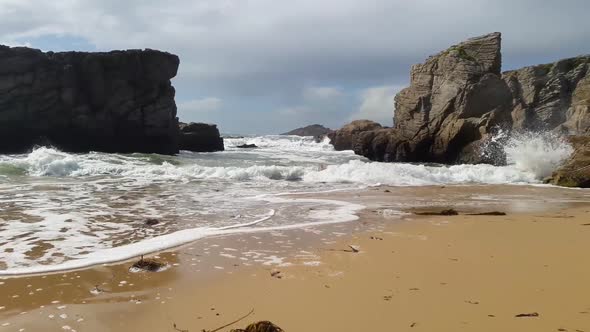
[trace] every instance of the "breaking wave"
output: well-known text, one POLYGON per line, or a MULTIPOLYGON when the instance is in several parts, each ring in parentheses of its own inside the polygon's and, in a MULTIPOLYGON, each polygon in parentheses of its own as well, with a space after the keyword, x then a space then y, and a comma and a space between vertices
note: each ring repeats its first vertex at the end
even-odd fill
POLYGON ((504 150, 506 154, 507 164, 512 166, 519 170, 529 172, 535 175, 538 180, 548 176, 565 161, 570 157, 573 152, 573 148, 564 137, 550 132, 543 132, 539 133, 529 132, 524 133, 517 133, 510 136, 506 143, 504 150))

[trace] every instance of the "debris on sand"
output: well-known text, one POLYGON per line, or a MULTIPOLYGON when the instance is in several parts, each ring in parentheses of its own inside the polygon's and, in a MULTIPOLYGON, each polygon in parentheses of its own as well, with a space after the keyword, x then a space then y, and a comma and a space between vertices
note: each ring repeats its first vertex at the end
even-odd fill
POLYGON ((417 215, 428 216, 455 216, 460 214, 455 210, 453 209, 447 209, 445 210, 440 211, 420 212, 413 212, 417 215))
POLYGON ((531 313, 528 313, 518 314, 514 316, 518 318, 529 317, 538 317, 540 316, 539 313, 535 312, 531 313))
POLYGON ((104 290, 99 287, 99 285, 95 285, 95 287, 94 288, 90 290, 90 293, 94 295, 99 295, 105 292, 104 290))
POLYGON ((496 211, 490 211, 492 212, 475 213, 469 214, 467 215, 476 216, 504 216, 508 215, 504 212, 496 211))
POLYGON ((352 245, 348 245, 350 249, 351 250, 342 250, 346 252, 359 253, 360 251, 361 250, 357 247, 352 245))
POLYGON ((244 329, 236 329, 230 331, 232 332, 285 332, 281 328, 268 321, 263 321, 255 323, 254 323, 250 325, 244 329))
POLYGON ((140 260, 133 264, 130 270, 140 271, 153 272, 158 272, 162 270, 166 267, 166 264, 162 262, 158 261, 154 259, 144 259, 143 254, 140 259, 140 260))

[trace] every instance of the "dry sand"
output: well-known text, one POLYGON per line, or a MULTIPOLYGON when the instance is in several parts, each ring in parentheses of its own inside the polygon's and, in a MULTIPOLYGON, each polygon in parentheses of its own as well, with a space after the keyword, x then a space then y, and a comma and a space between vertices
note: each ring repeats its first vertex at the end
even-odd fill
POLYGON ((61 331, 69 329, 80 331, 166 331, 185 330, 192 331, 211 330, 230 322, 254 309, 254 313, 233 327, 243 327, 252 321, 271 320, 287 331, 590 331, 590 224, 590 192, 549 188, 503 186, 417 188, 379 188, 351 193, 330 193, 328 197, 363 203, 368 206, 357 222, 300 230, 208 239, 159 255, 172 266, 161 273, 128 273, 129 263, 62 274, 3 280, 0 286, 0 326, 0 331, 61 331), (439 210, 452 206, 462 213, 498 210, 507 212, 507 216, 396 216, 389 213, 389 204, 406 200, 408 210, 439 210), (359 253, 347 252, 348 244, 360 248, 359 253), (538 313, 537 317, 514 317, 519 314, 538 313))

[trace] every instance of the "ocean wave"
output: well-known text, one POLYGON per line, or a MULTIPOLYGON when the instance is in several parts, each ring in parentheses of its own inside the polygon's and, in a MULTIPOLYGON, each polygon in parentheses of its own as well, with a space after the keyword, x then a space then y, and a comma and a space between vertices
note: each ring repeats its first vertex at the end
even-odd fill
POLYGON ((155 155, 127 155, 98 153, 80 154, 71 154, 45 147, 39 148, 26 155, 0 156, 0 175, 26 175, 44 177, 116 176, 147 181, 164 180, 196 180, 220 179, 239 181, 281 181, 315 183, 323 182, 334 183, 351 183, 369 185, 381 184, 407 186, 446 184, 468 184, 537 183, 559 166, 572 152, 571 146, 561 137, 548 133, 527 133, 501 137, 508 166, 472 165, 435 166, 401 163, 378 163, 355 159, 343 155, 328 163, 321 162, 320 156, 334 153, 327 140, 318 144, 310 137, 286 136, 266 136, 244 139, 232 139, 234 144, 246 142, 269 148, 260 153, 260 158, 253 157, 247 165, 239 160, 226 161, 218 166, 207 164, 207 160, 155 155), (276 165, 281 161, 265 159, 270 150, 277 154, 290 149, 308 153, 315 162, 298 162, 291 165, 276 165))
POLYGON ((359 161, 351 161, 347 164, 327 166, 324 170, 307 173, 303 179, 309 182, 338 182, 359 183, 371 185, 418 186, 444 184, 492 184, 515 183, 537 183, 539 179, 532 173, 508 166, 502 167, 487 165, 430 166, 398 163, 371 163, 359 161))
POLYGON ((513 166, 522 171, 532 172, 536 177, 541 179, 551 175, 553 171, 559 167, 562 163, 570 157, 573 152, 573 148, 569 142, 563 136, 550 132, 526 132, 512 134, 507 141, 504 147, 508 164, 513 166))
POLYGON ((241 181, 301 181, 309 183, 327 182, 332 183, 355 183, 369 185, 381 184, 407 186, 412 185, 455 184, 478 183, 489 184, 512 183, 535 183, 539 181, 539 172, 525 168, 523 164, 501 167, 482 165, 430 166, 413 164, 395 163, 378 163, 353 160, 346 163, 334 165, 283 166, 279 165, 255 165, 246 167, 230 166, 176 165, 166 161, 156 164, 145 158, 133 158, 125 156, 89 154, 81 155, 74 155, 47 148, 40 148, 25 156, 8 161, 4 160, 0 171, 7 170, 11 173, 25 172, 31 176, 42 177, 76 177, 110 175, 132 179, 153 180, 222 179, 241 181))
POLYGON ((225 138, 224 141, 227 149, 235 149, 237 146, 245 144, 255 144, 258 148, 265 149, 270 149, 282 151, 330 151, 334 152, 335 151, 328 138, 326 136, 321 142, 316 142, 315 137, 307 137, 284 135, 266 135, 264 136, 233 138, 225 138))

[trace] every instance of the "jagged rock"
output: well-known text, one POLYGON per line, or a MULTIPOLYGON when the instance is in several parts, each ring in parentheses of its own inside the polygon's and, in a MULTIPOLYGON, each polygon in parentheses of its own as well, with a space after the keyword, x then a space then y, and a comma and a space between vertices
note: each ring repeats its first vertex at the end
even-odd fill
POLYGON ((359 133, 383 128, 380 124, 369 120, 356 120, 346 125, 340 129, 332 132, 328 134, 332 144, 336 150, 340 151, 345 150, 351 150, 353 146, 353 142, 355 142, 359 133))
POLYGON ((590 136, 573 136, 568 138, 574 149, 573 154, 565 164, 553 173, 552 177, 546 180, 551 184, 569 187, 575 187, 590 188, 590 136))
POLYGON ((512 96, 507 85, 500 77, 501 63, 501 33, 493 33, 485 36, 473 38, 454 46, 430 58, 423 64, 413 66, 411 72, 411 85, 399 93, 395 99, 394 132, 385 149, 387 155, 382 159, 390 161, 419 161, 452 163, 464 159, 474 159, 472 155, 476 149, 471 148, 464 150, 470 143, 482 140, 491 132, 493 127, 509 120, 509 110, 512 96))
POLYGON ((317 124, 313 124, 305 127, 295 129, 286 133, 280 134, 283 135, 288 135, 303 136, 305 137, 310 136, 317 137, 324 136, 332 132, 332 130, 321 125, 317 124))
POLYGON ((198 123, 179 123, 180 136, 179 149, 197 152, 205 152, 224 151, 224 145, 223 138, 221 138, 219 131, 216 125, 212 124, 198 123))
POLYGON ((0 46, 0 153, 12 153, 23 152, 38 144, 50 144, 66 151, 145 152, 171 154, 178 153, 178 122, 176 116, 175 91, 169 80, 176 76, 180 61, 176 55, 152 50, 135 50, 100 53, 66 52, 60 53, 46 52, 29 48, 0 46))
POLYGON ((552 64, 529 67, 501 74, 501 33, 493 33, 465 41, 429 58, 422 64, 414 65, 411 70, 411 85, 395 96, 394 128, 348 125, 330 136, 336 149, 352 149, 358 154, 377 161, 402 162, 483 163, 501 164, 506 161, 501 146, 501 142, 493 142, 489 139, 498 131, 551 130, 574 135, 590 135, 590 55, 562 60, 552 64))
POLYGON ((565 59, 554 63, 527 67, 514 71, 504 72, 503 78, 510 88, 513 96, 512 108, 513 128, 525 130, 554 130, 573 135, 590 134, 590 75, 588 75, 590 63, 590 56, 581 56, 575 58, 565 59))

